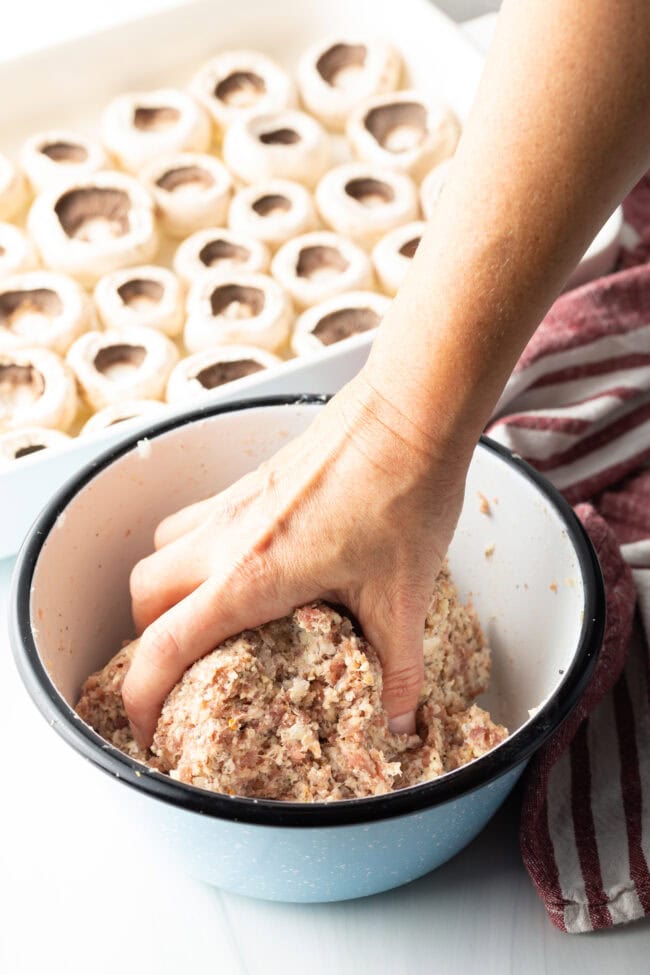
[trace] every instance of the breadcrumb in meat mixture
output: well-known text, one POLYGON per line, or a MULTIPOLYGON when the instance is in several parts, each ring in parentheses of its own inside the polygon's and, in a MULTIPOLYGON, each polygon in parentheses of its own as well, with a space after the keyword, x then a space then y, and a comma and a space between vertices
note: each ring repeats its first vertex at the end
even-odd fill
POLYGON ((120 690, 138 641, 126 645, 104 668, 85 682, 76 712, 104 738, 125 753, 185 783, 226 794, 305 802, 337 800, 376 795, 425 781, 477 758, 505 739, 508 730, 492 721, 488 713, 471 702, 488 687, 490 654, 473 607, 462 605, 445 563, 439 575, 424 629, 425 678, 417 718, 417 736, 390 733, 382 703, 382 673, 377 655, 346 617, 322 602, 296 609, 291 615, 233 637, 190 667, 166 699, 150 751, 142 751, 131 737, 120 690))

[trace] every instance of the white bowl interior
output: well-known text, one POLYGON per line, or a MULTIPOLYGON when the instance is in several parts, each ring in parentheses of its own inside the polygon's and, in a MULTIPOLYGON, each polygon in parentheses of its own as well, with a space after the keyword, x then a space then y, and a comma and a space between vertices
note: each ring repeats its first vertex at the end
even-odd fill
MULTIPOLYGON (((307 427, 320 406, 311 404, 263 406, 205 417, 146 440, 101 471, 73 497, 46 538, 35 567, 31 596, 31 617, 37 649, 53 683, 69 704, 74 705, 84 678, 103 665, 133 631, 128 592, 129 571, 137 560, 151 551, 154 528, 163 517, 182 506, 219 491, 250 470, 307 427)), ((479 444, 472 462, 462 514, 449 554, 453 574, 464 597, 471 596, 494 652, 493 679, 484 704, 514 732, 529 719, 529 709, 535 709, 556 689, 575 655, 582 626, 584 591, 579 562, 571 540, 556 509, 527 477, 492 451, 479 444), (479 492, 489 501, 490 514, 483 513, 479 492)))

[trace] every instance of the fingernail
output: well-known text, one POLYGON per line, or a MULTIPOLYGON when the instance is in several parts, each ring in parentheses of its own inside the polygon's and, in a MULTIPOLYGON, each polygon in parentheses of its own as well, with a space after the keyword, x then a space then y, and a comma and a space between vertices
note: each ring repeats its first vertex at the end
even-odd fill
POLYGON ((394 733, 399 734, 416 734, 416 728, 415 711, 412 711, 389 719, 388 722, 389 729, 394 733))

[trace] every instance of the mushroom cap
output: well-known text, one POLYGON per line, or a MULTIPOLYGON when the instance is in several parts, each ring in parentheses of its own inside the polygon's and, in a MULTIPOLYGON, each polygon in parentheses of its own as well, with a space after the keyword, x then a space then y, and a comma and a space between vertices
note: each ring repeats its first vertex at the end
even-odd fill
POLYGON ((221 225, 226 221, 232 189, 232 179, 225 165, 214 156, 204 153, 177 153, 156 159, 141 171, 140 178, 151 194, 155 202, 163 231, 171 237, 185 237, 198 230, 221 225))
POLYGON ((59 430, 35 426, 30 426, 8 431, 0 434, 0 468, 8 466, 21 459, 47 448, 62 446, 71 442, 70 436, 59 430))
POLYGON ((333 36, 317 41, 306 50, 299 61, 297 75, 301 99, 307 109, 329 127, 336 130, 343 130, 349 114, 359 103, 372 95, 395 90, 398 86, 402 69, 401 56, 386 39, 349 34, 344 36, 333 36))
POLYGON ((372 96, 356 108, 351 114, 347 124, 347 137, 356 155, 367 162, 406 173, 418 181, 435 165, 452 155, 455 150, 460 134, 460 126, 456 117, 450 109, 420 96, 416 91, 407 90, 372 96))
POLYGON ((58 429, 65 432, 70 428, 77 412, 77 391, 73 373, 55 353, 45 349, 27 348, 4 353, 0 351, 0 431, 37 426, 58 429))
POLYGON ((109 167, 109 157, 99 142, 78 133, 64 129, 56 129, 39 132, 29 137, 23 145, 20 154, 21 164, 35 194, 57 184, 70 182, 109 167))
POLYGON ((48 189, 37 197, 29 212, 28 227, 46 267, 70 274, 86 286, 94 285, 103 275, 121 267, 149 262, 156 253, 158 242, 152 199, 144 187, 133 177, 117 171, 105 171, 89 175, 83 179, 48 189))
POLYGON ((296 93, 294 84, 287 72, 268 56, 260 52, 242 49, 224 52, 216 56, 201 66, 192 79, 189 88, 192 93, 209 112, 220 131, 224 130, 238 118, 256 113, 280 111, 296 104, 296 93))
POLYGON ((118 330, 139 326, 155 329, 171 337, 177 337, 182 330, 185 316, 184 301, 185 289, 174 272, 158 265, 143 265, 111 272, 100 279, 94 290, 95 305, 102 324, 105 328, 118 330))
POLYGON ((174 267, 178 275, 188 283, 205 274, 209 270, 220 270, 226 273, 241 271, 256 273, 263 273, 267 271, 270 259, 269 251, 265 244, 254 237, 223 227, 215 227, 195 232, 180 244, 174 256, 174 267))
POLYGON ((212 398, 214 389, 282 363, 282 359, 263 349, 254 346, 232 345, 201 350, 180 361, 172 372, 168 381, 166 398, 169 403, 180 403, 212 398))
POLYGON ((274 352, 287 341, 293 318, 293 309, 289 296, 274 279, 266 275, 241 272, 225 273, 212 270, 195 281, 190 287, 187 299, 187 319, 184 332, 185 345, 191 353, 221 345, 251 345, 274 352))
POLYGON ((318 221, 312 197, 308 190, 298 182, 281 179, 273 179, 245 187, 235 194, 229 208, 228 222, 231 229, 255 237, 271 247, 276 247, 293 237, 316 228, 318 221))
POLYGON ((9 352, 19 349, 36 347, 48 349, 61 355, 65 353, 74 340, 94 325, 93 304, 83 289, 70 276, 46 270, 34 270, 15 275, 0 281, 0 351, 9 352))
POLYGON ((318 209, 323 220, 336 232, 348 237, 363 246, 371 247, 389 230, 399 225, 417 219, 419 212, 417 191, 413 181, 408 175, 362 162, 350 162, 333 168, 322 178, 317 187, 315 196, 318 209))
POLYGON ((160 332, 139 326, 135 326, 127 329, 88 333, 80 337, 69 350, 66 360, 75 373, 85 401, 95 410, 129 399, 161 399, 171 370, 178 360, 179 354, 173 342, 160 332))
POLYGON ((0 282, 5 277, 34 269, 38 266, 38 258, 35 247, 29 237, 19 228, 9 223, 0 223, 0 282))
POLYGON ((426 223, 422 221, 415 221, 396 228, 388 233, 377 243, 372 252, 372 258, 376 273, 383 290, 391 296, 395 295, 407 273, 420 240, 426 228, 426 223))
POLYGON ((273 259, 271 267, 272 274, 290 295, 298 308, 302 309, 318 303, 338 293, 371 289, 373 285, 373 273, 371 261, 363 249, 346 238, 329 231, 315 231, 292 239, 280 247, 273 259))
POLYGON ((372 331, 378 328, 391 303, 388 297, 369 291, 357 291, 337 295, 306 310, 298 319, 295 325, 291 343, 295 355, 309 355, 321 351, 324 347, 361 333, 372 331))
POLYGON ((187 92, 171 88, 165 88, 152 91, 123 94, 112 100, 104 111, 101 122, 101 129, 103 142, 122 167, 135 173, 162 155, 181 151, 204 152, 210 147, 212 126, 209 117, 201 105, 187 92))
POLYGON ((306 113, 293 109, 286 109, 273 113, 257 114, 238 119, 227 129, 223 143, 223 159, 237 178, 249 184, 268 179, 283 178, 298 181, 309 187, 313 187, 327 170, 332 160, 332 147, 330 137, 318 121, 306 113))

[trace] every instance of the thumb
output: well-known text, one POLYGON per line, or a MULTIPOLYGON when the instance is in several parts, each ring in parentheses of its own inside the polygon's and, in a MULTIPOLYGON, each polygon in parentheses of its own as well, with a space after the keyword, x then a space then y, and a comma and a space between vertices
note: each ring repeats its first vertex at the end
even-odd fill
POLYGON ((152 623, 142 635, 122 688, 123 701, 136 740, 143 746, 151 743, 164 701, 189 666, 231 636, 286 614, 293 608, 281 602, 276 594, 260 580, 257 585, 245 584, 240 574, 234 573, 218 583, 213 579, 208 580, 152 623))
POLYGON ((390 730, 396 733, 416 733, 415 714, 424 677, 423 635, 426 611, 413 611, 412 607, 401 612, 389 613, 379 619, 360 620, 366 637, 378 653, 382 665, 383 679, 382 700, 388 716, 390 730))

